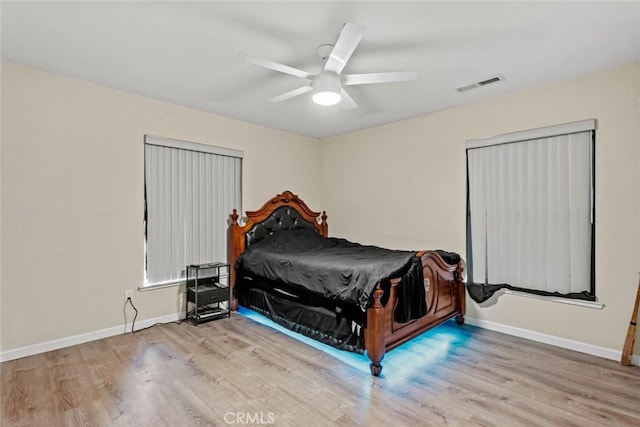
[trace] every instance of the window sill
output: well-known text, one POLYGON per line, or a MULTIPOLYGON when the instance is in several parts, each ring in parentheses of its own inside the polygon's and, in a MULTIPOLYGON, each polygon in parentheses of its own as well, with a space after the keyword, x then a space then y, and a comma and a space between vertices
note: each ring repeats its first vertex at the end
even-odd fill
POLYGON ((561 303, 595 309, 604 309, 604 304, 600 302, 582 300, 565 298, 553 297, 537 295, 528 293, 510 290, 506 289, 508 290, 504 290, 505 294, 509 294, 519 296, 530 298, 539 299, 554 302, 561 303))
POLYGON ((169 282, 165 282, 153 284, 139 286, 137 290, 140 292, 142 292, 160 289, 185 285, 185 280, 183 279, 184 280, 169 282))

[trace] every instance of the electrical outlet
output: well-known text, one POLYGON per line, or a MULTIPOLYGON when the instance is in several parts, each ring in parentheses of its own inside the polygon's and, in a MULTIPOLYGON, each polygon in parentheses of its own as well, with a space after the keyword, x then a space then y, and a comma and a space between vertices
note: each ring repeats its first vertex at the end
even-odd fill
POLYGON ((132 300, 133 291, 131 290, 125 290, 125 295, 124 297, 126 302, 130 297, 132 300))

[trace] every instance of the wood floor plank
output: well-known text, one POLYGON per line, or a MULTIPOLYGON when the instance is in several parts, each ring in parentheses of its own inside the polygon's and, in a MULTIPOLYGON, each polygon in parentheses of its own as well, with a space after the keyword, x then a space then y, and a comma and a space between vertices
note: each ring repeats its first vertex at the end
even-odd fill
POLYGON ((376 379, 368 373, 368 358, 315 348, 236 313, 230 318, 195 326, 186 323, 161 325, 132 334, 121 335, 1 364, 1 426, 208 426, 271 424, 281 426, 352 426, 356 425, 431 426, 640 426, 640 368, 607 360, 477 328, 447 323, 386 354, 383 375, 376 379))

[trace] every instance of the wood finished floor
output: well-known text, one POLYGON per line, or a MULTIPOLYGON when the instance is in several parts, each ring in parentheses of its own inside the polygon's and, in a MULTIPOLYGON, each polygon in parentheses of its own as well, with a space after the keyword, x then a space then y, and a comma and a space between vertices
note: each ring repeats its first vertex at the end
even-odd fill
POLYGON ((640 426, 640 367, 624 367, 618 363, 469 326, 459 327, 451 322, 425 334, 415 342, 386 354, 382 378, 369 376, 366 359, 350 356, 344 361, 235 313, 231 318, 196 326, 184 323, 157 326, 134 334, 122 335, 0 364, 2 403, 1 426, 73 426, 77 425, 118 426, 262 425, 295 426, 432 426, 447 425, 516 426, 640 426))

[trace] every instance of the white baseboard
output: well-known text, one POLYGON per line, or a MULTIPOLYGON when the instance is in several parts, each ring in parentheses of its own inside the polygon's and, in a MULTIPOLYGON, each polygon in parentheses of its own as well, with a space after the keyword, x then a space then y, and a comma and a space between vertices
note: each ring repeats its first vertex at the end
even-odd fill
MULTIPOLYGON (((616 361, 621 360, 621 351, 610 349, 581 342, 562 338, 485 320, 465 316, 465 323, 487 329, 560 347, 616 361)), ((8 361, 96 340, 125 333, 125 324, 118 326, 50 341, 0 352, 0 362, 8 361)), ((148 327, 158 323, 174 322, 184 318, 184 313, 175 313, 150 319, 142 320, 136 323, 136 330, 148 327)), ((633 355, 631 363, 640 367, 640 356, 633 355)))
MULTIPOLYGON (((4 351, 0 352, 0 362, 12 360, 33 355, 88 342, 100 339, 125 333, 125 327, 128 327, 128 333, 130 333, 131 324, 129 323, 96 331, 63 338, 36 344, 4 351)), ((176 313, 139 321, 135 325, 137 330, 151 326, 157 323, 164 323, 177 321, 184 318, 184 313, 176 313)))
MULTIPOLYGON (((612 360, 620 361, 622 354, 622 350, 616 350, 550 335, 515 327, 494 322, 465 316, 465 323, 482 328, 507 334, 547 344, 588 354, 612 360)), ((631 362, 633 365, 640 366, 640 356, 633 354, 631 362)))

